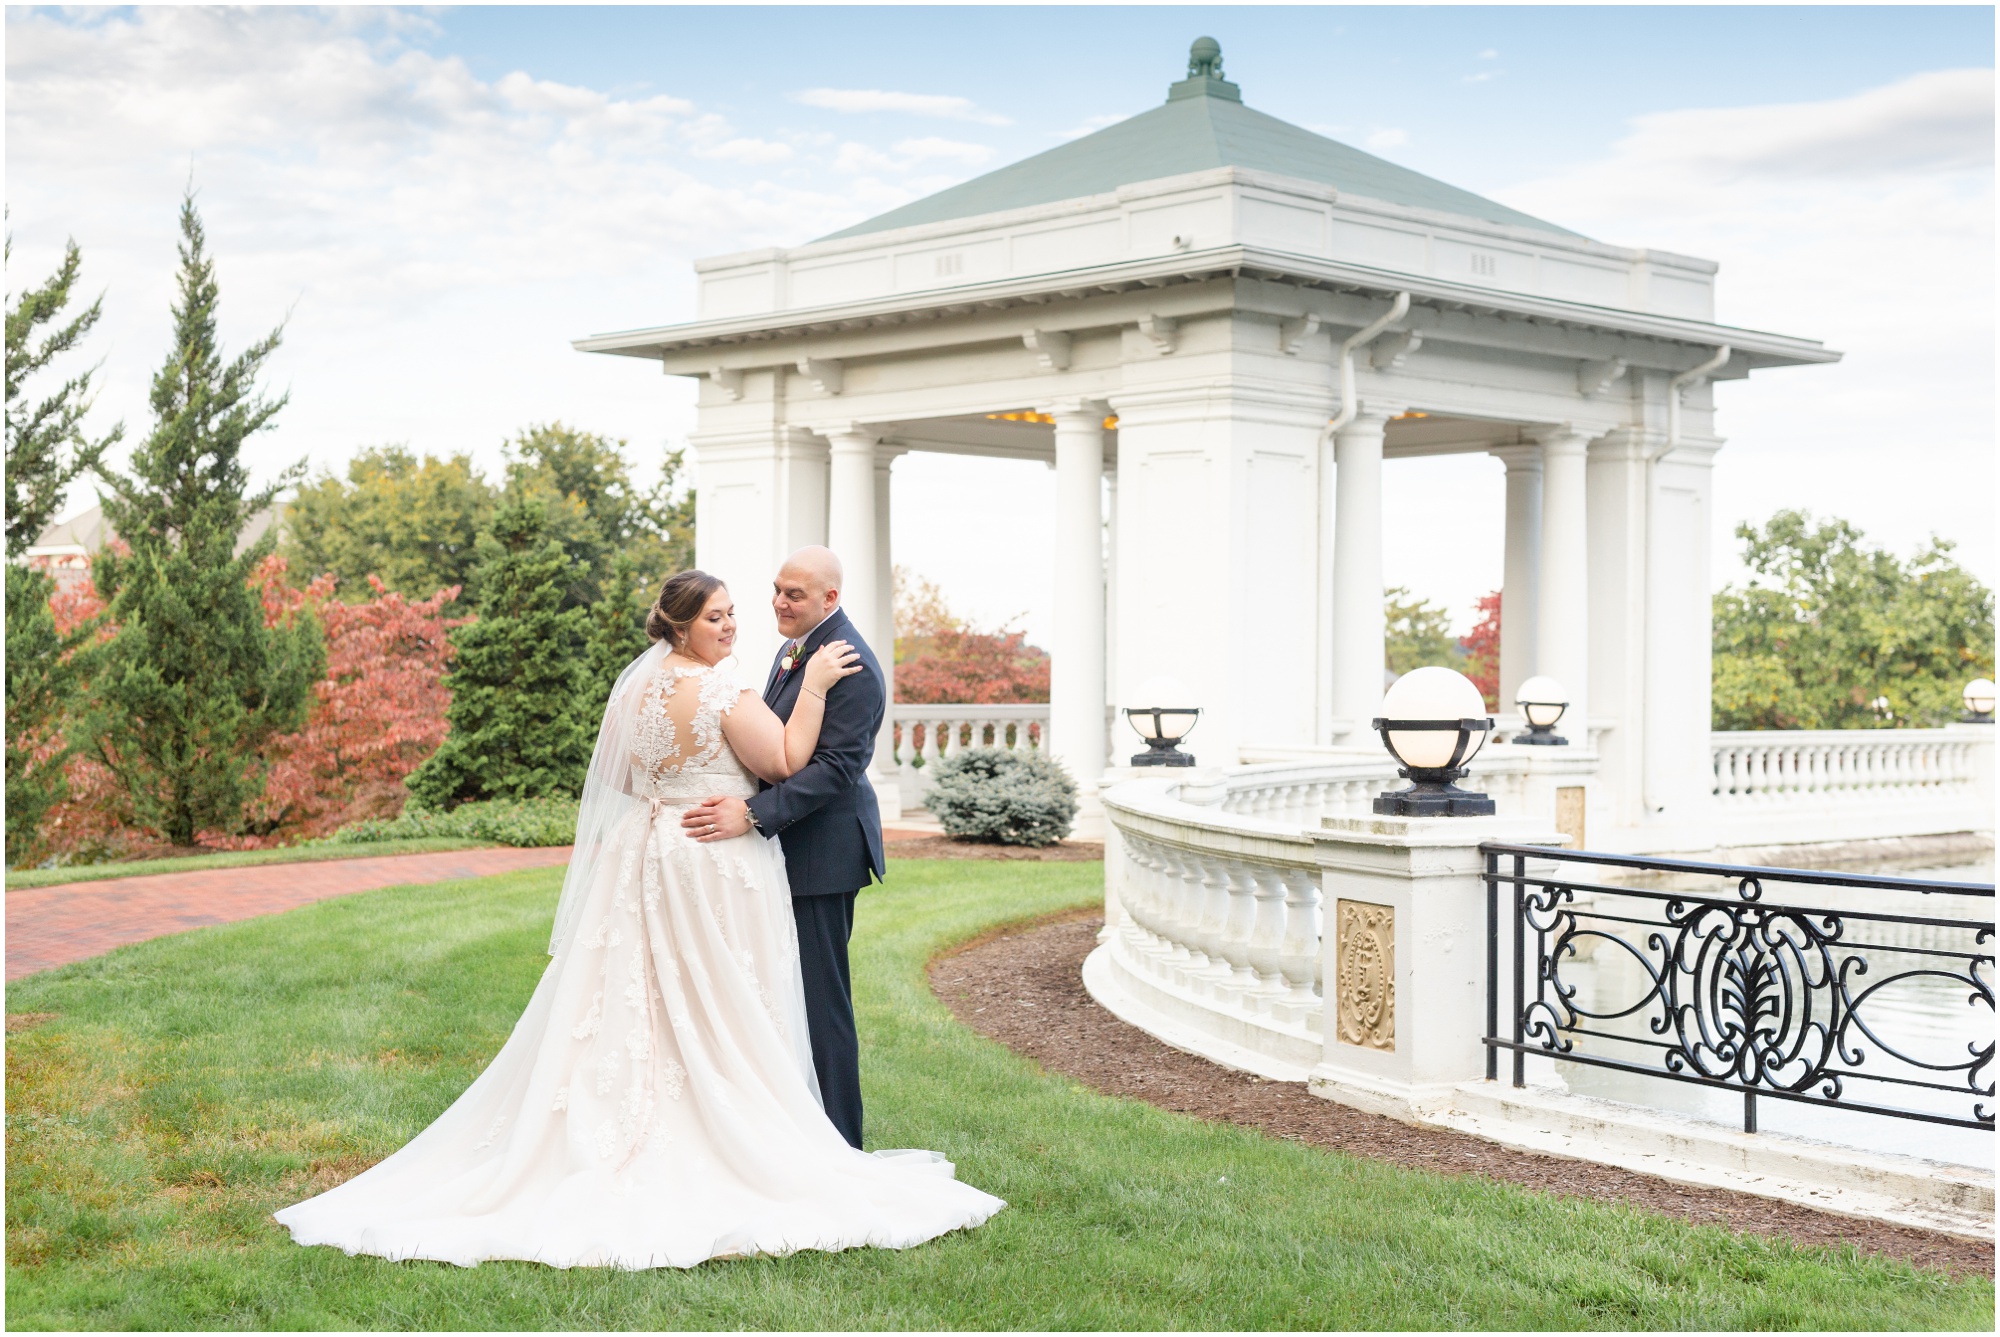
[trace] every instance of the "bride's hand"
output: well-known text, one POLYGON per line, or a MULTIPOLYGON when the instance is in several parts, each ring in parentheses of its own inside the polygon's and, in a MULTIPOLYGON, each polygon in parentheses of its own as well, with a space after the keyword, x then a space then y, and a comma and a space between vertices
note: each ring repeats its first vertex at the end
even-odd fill
POLYGON ((849 643, 838 640, 826 642, 807 662, 803 684, 804 689, 812 691, 823 698, 832 685, 843 678, 862 671, 859 654, 849 643))

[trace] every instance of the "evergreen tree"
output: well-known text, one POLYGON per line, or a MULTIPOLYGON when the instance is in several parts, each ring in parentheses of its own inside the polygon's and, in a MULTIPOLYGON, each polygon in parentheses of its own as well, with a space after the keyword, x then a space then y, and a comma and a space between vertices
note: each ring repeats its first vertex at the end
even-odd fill
MULTIPOLYGON (((18 559, 53 518, 74 478, 97 466, 106 450, 123 436, 121 424, 93 442, 81 428, 92 403, 92 369, 69 377, 40 400, 23 402, 27 380, 76 347, 101 318, 102 297, 37 341, 37 328, 57 322, 70 301, 81 267, 80 249, 70 241, 59 269, 41 287, 29 290, 8 306, 5 318, 5 388, 6 556, 18 559)), ((11 263, 11 235, 3 250, 11 263)))
POLYGON ((572 585, 574 561, 549 531, 548 515, 540 498, 506 502, 496 511, 491 533, 480 538, 478 619, 454 632, 455 665, 445 683, 453 692, 444 744, 404 782, 419 806, 443 810, 469 800, 579 794, 593 744, 603 693, 592 688, 586 653, 586 610, 564 607, 565 592, 572 585))
MULTIPOLYGON (((80 272, 80 251, 72 240, 58 269, 45 283, 9 301, 5 315, 5 399, 6 553, 5 596, 6 860, 10 865, 26 855, 44 815, 66 796, 65 764, 74 748, 60 738, 60 723, 78 688, 74 651, 92 632, 89 626, 61 635, 48 603, 55 588, 49 576, 18 561, 60 507, 71 481, 95 465, 123 433, 120 425, 93 441, 82 429, 92 401, 92 370, 74 374, 39 399, 24 399, 28 381, 77 346, 101 317, 102 296, 66 322, 61 319, 80 272)), ((11 236, 3 251, 11 261, 11 236)))
POLYGON ((100 553, 95 574, 117 634, 89 654, 93 698, 86 728, 90 749, 128 792, 137 821, 175 845, 190 845, 201 831, 237 832, 265 781, 258 753, 268 739, 303 724, 325 661, 318 623, 305 610, 270 627, 249 576, 273 544, 270 534, 237 553, 244 522, 303 472, 302 464, 254 494, 241 455, 246 438, 268 427, 286 400, 260 397, 254 380, 281 338, 276 330, 227 363, 218 347, 216 321, 219 290, 191 193, 181 202, 178 295, 173 308, 174 344, 151 389, 152 432, 133 452, 129 477, 107 471, 106 515, 130 551, 100 553))
POLYGON ((586 658, 592 697, 600 711, 618 674, 651 643, 644 626, 658 587, 641 573, 638 561, 630 552, 620 551, 610 557, 602 584, 603 596, 586 610, 587 625, 586 658))
POLYGON ((668 454, 660 482, 649 492, 641 491, 631 479, 625 456, 626 442, 554 423, 529 427, 506 444, 506 494, 512 501, 535 499, 544 506, 550 536, 560 541, 574 561, 565 595, 567 607, 595 604, 603 594, 612 553, 627 552, 642 577, 656 583, 693 564, 693 493, 676 494, 683 457, 679 451, 668 454))

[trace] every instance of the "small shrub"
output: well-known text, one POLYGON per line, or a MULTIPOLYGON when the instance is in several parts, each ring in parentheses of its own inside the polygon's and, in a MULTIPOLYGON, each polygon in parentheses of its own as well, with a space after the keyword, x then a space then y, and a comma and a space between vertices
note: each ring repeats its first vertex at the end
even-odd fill
POLYGON ((947 756, 937 767, 937 779, 927 798, 928 809, 938 817, 949 836, 1035 847, 1056 843, 1069 833, 1077 810, 1076 786, 1061 765, 1035 749, 969 748, 947 756))
POLYGON ((521 800, 499 799, 464 803, 447 812, 410 808, 394 819, 373 819, 352 823, 324 838, 304 844, 343 845, 413 838, 440 837, 481 840, 517 847, 561 846, 574 841, 578 807, 576 799, 561 796, 521 800))

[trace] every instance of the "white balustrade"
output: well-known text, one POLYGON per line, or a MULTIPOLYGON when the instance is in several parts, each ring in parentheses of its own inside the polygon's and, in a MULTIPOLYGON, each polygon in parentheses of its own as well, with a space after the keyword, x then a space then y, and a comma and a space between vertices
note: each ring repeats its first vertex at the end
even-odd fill
POLYGON ((1118 916, 1104 939, 1116 969, 1182 1021, 1251 1053, 1268 1053, 1282 1065, 1310 1065, 1323 1048, 1320 968, 1321 880, 1312 845, 1301 825, 1236 815, 1224 806, 1181 802, 1179 778, 1160 777, 1143 785, 1118 787, 1122 799, 1108 810, 1116 832, 1107 877, 1117 885, 1118 916))
POLYGON ((1714 797, 1723 807, 1817 804, 1833 799, 1881 800, 1902 797, 1924 797, 1975 786, 1975 750, 1981 741, 1960 729, 1715 732, 1711 737, 1714 797))
MULTIPOLYGON (((1104 793, 1111 831, 1105 872, 1114 914, 1103 941, 1102 969, 1115 972, 1114 987, 1146 1009, 1147 1028, 1174 1043, 1268 1075, 1307 1071, 1325 1046, 1324 934, 1328 922, 1313 832, 1328 818, 1367 817, 1376 794, 1402 784, 1389 757, 1355 749, 1323 749, 1305 758, 1142 775, 1104 793)), ((1992 725, 1944 729, 1776 733, 1716 733, 1713 839, 1722 845, 1791 844, 1991 829, 1992 725)), ((1553 784, 1585 783, 1597 766, 1593 752, 1501 746, 1482 751, 1466 784, 1494 796, 1502 818, 1549 820, 1553 784)), ((981 707, 928 717, 965 738, 981 707)))
POLYGON ((899 702, 892 707, 893 747, 905 810, 921 807, 933 780, 935 765, 954 751, 969 747, 1046 748, 1050 708, 1046 703, 917 705, 899 702))

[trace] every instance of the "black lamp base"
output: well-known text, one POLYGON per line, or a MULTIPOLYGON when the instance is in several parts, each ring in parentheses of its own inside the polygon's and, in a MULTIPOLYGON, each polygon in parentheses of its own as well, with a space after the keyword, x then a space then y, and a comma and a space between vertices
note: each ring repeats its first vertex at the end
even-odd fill
POLYGON ((1418 781, 1406 789, 1384 792, 1373 801, 1373 811, 1378 815, 1413 817, 1435 817, 1488 816, 1496 814, 1495 801, 1487 795, 1463 790, 1448 782, 1418 781))
POLYGON ((1973 712, 1969 711, 1961 716, 1960 723, 1977 724, 1991 724, 1995 722, 1995 715, 1991 712, 1973 712))
POLYGON ((1512 745, 1568 745, 1568 739, 1553 733, 1553 726, 1531 726, 1528 733, 1515 735, 1510 741, 1512 745))
POLYGON ((1147 739, 1145 751, 1131 760, 1134 767, 1192 767, 1194 760, 1192 753, 1183 753, 1172 743, 1167 743, 1161 739, 1147 739))

